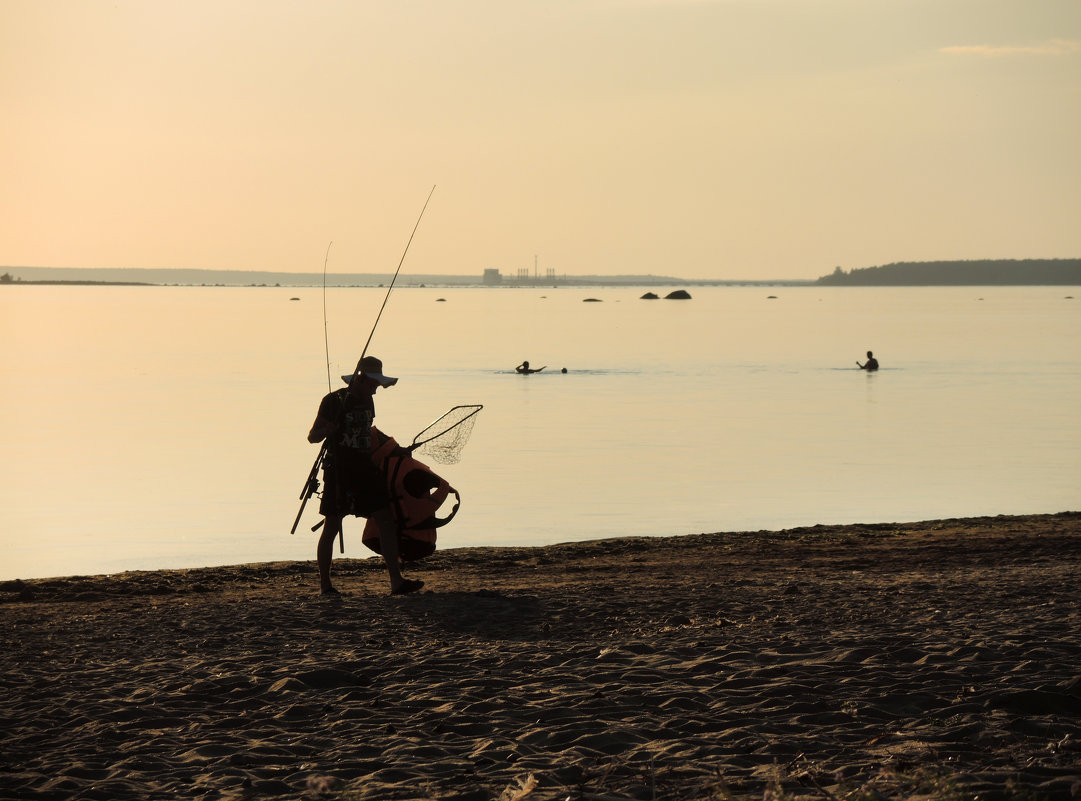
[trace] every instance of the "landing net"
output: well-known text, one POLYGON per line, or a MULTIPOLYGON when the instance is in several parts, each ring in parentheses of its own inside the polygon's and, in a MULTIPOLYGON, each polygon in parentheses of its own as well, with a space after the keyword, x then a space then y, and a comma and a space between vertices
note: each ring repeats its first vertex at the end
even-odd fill
POLYGON ((455 406, 415 436, 412 446, 413 450, 440 464, 453 464, 459 462, 461 452, 470 437, 479 412, 484 407, 480 404, 455 406))

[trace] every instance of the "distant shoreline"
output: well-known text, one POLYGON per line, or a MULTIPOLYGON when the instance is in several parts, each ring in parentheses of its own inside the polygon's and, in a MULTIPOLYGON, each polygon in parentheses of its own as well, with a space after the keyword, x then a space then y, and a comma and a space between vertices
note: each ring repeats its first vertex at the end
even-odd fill
POLYGON ((815 283, 820 286, 1067 286, 1081 285, 1081 259, 1036 259, 1018 260, 1006 259, 986 260, 960 261, 902 262, 847 271, 838 266, 832 274, 819 278, 815 283))
MULTIPOLYGON (((0 267, 0 272, 9 280, 0 280, 0 285, 98 285, 304 288, 323 287, 322 273, 292 273, 136 268, 70 268, 0 267)), ((495 283, 485 281, 483 276, 415 274, 402 273, 397 280, 397 287, 462 287, 503 289, 608 286, 619 287, 684 287, 713 285, 732 286, 811 286, 815 281, 792 279, 755 280, 695 280, 655 275, 506 277, 495 283)), ((326 276, 326 286, 330 288, 363 288, 388 286, 394 276, 390 274, 353 273, 326 276)))
MULTIPOLYGON (((505 288, 618 287, 756 286, 761 287, 930 286, 1081 286, 1081 259, 990 260, 904 262, 847 271, 838 266, 832 274, 813 279, 688 279, 671 276, 647 275, 503 275, 497 270, 487 270, 478 275, 401 274, 396 286, 505 288)), ((89 268, 12 266, 0 267, 0 284, 166 286, 327 287, 386 287, 395 276, 381 273, 348 273, 325 276, 321 273, 169 268, 89 268)))
MULTIPOLYGON (((662 286, 696 287, 711 286, 734 287, 775 287, 837 289, 862 288, 892 288, 1023 287, 1069 287, 1081 285, 1081 281, 1074 283, 1048 283, 1042 282, 1020 283, 971 283, 819 284, 814 281, 709 281, 675 280, 669 283, 601 282, 576 282, 528 284, 506 284, 495 287, 488 287, 481 283, 408 282, 408 275, 405 283, 397 284, 398 288, 443 288, 502 289, 607 287, 612 288, 656 288, 662 286)), ((278 284, 256 283, 245 284, 223 283, 166 283, 95 280, 20 280, 0 284, 0 286, 118 286, 176 288, 180 287, 225 288, 307 289, 320 288, 321 284, 278 284)), ((366 283, 362 284, 328 284, 328 289, 385 288, 385 283, 366 283)))
POLYGON ((112 281, 76 280, 30 280, 26 281, 20 280, 19 281, 5 282, 0 285, 69 285, 92 286, 163 286, 165 285, 142 282, 112 281))

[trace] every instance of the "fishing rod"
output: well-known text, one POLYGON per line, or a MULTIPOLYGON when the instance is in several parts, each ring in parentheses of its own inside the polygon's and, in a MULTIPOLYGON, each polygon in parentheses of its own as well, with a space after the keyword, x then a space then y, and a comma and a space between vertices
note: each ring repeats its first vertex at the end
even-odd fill
MULTIPOLYGON (((366 350, 372 339, 388 300, 416 231, 433 194, 436 188, 434 184, 431 190, 420 213, 404 249, 398 266, 393 276, 382 304, 374 322, 370 333, 366 342, 360 358, 363 359, 366 354, 366 350)), ((358 360, 357 366, 354 372, 354 378, 360 368, 360 361, 358 360)))
POLYGON ((328 392, 333 392, 331 380, 330 360, 329 351, 329 340, 327 328, 326 286, 326 281, 327 263, 329 258, 329 254, 333 241, 331 241, 328 245, 324 262, 322 296, 325 346, 327 366, 328 392))
MULTIPOLYGON (((305 481, 300 497, 302 501, 301 505, 290 532, 294 534, 308 500, 319 489, 318 473, 325 455, 325 441, 305 481)), ((333 392, 329 351, 329 342, 326 299, 326 277, 329 254, 333 241, 330 241, 325 255, 322 282, 322 299, 324 323, 324 334, 327 370, 328 392, 333 392)))
MULTIPOLYGON (((325 441, 305 481, 300 497, 302 503, 290 531, 291 535, 295 533, 308 499, 319 489, 318 473, 325 455, 325 441)), ((328 385, 328 392, 333 392, 329 351, 329 342, 326 299, 326 277, 329 254, 333 241, 330 241, 325 255, 322 282, 322 299, 324 323, 324 334, 328 385)))
MULTIPOLYGON (((349 382, 356 380, 361 368, 361 364, 380 320, 416 232, 436 187, 433 185, 413 228, 368 337, 349 382)), ((294 534, 308 500, 319 489, 318 474, 327 454, 327 439, 324 439, 320 450, 304 484, 300 497, 301 504, 290 533, 294 534)), ((324 270, 324 323, 326 335, 325 293, 325 278, 326 260, 324 270)), ((328 385, 330 385, 329 345, 327 339, 328 385)), ((343 535, 339 532, 339 548, 344 552, 343 535)), ((317 524, 313 531, 321 525, 317 524)), ((327 253, 329 256, 329 245, 327 253)))

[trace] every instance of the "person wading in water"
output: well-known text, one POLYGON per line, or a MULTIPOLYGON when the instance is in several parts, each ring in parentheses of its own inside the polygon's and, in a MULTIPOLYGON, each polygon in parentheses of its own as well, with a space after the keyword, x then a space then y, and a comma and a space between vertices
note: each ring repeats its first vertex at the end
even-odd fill
POLYGON ((391 594, 404 594, 419 591, 424 581, 403 579, 401 572, 397 524, 392 511, 385 473, 374 466, 371 458, 373 448, 372 427, 375 414, 374 395, 379 388, 393 386, 399 379, 384 375, 382 363, 378 358, 367 356, 361 359, 356 375, 341 376, 348 386, 324 396, 308 436, 309 443, 328 442, 323 467, 323 492, 319 510, 325 520, 317 548, 317 557, 321 594, 338 594, 331 581, 331 567, 334 540, 340 535, 344 516, 350 515, 372 519, 379 526, 380 548, 389 574, 391 594))

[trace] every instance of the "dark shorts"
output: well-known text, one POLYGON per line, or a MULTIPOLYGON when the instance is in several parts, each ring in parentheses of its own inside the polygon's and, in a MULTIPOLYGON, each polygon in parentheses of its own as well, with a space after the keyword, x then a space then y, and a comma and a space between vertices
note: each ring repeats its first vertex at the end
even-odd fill
POLYGON ((328 463, 324 471, 323 492, 319 510, 321 514, 327 517, 344 517, 348 515, 367 517, 390 505, 386 476, 373 466, 369 468, 356 468, 340 471, 328 463))

